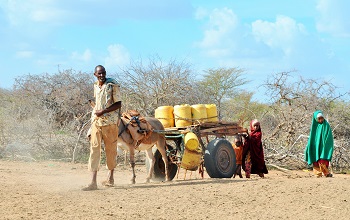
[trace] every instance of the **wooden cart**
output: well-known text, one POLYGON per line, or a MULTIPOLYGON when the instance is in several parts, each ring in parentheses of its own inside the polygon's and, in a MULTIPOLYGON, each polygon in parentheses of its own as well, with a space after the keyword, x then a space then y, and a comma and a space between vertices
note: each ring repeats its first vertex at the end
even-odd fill
MULTIPOLYGON (((199 173, 203 176, 205 170, 211 178, 231 178, 235 172, 236 164, 236 157, 231 143, 227 139, 227 137, 239 134, 246 134, 248 130, 241 127, 236 123, 232 122, 225 122, 222 121, 218 122, 210 122, 202 123, 181 128, 167 128, 164 130, 154 130, 153 132, 161 133, 165 135, 167 146, 167 153, 169 161, 171 162, 169 166, 171 179, 174 178, 181 166, 186 149, 184 140, 186 133, 192 132, 197 135, 201 150, 201 161, 199 165, 195 170, 199 169, 199 173)), ((164 164, 159 151, 157 150, 155 154, 156 161, 155 162, 154 174, 156 178, 164 178, 164 164)))

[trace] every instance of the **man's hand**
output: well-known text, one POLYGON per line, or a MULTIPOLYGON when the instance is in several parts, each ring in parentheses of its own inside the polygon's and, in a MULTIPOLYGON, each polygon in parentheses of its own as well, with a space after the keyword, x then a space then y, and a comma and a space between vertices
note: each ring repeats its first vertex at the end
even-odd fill
POLYGON ((99 117, 103 115, 104 114, 104 110, 96 110, 95 113, 96 116, 99 117))

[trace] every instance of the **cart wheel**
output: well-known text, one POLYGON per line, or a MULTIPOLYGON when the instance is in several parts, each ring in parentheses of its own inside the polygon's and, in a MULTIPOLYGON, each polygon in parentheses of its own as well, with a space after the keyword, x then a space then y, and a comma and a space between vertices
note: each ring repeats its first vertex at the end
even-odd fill
POLYGON ((206 168, 208 175, 212 178, 231 178, 235 172, 236 164, 236 158, 235 153, 232 146, 230 142, 225 139, 217 139, 210 141, 205 151, 204 160, 204 164, 206 168))
MULTIPOLYGON (((165 166, 161 154, 157 149, 154 155, 155 159, 154 171, 153 175, 155 179, 162 181, 166 180, 165 179, 165 166)), ((170 180, 173 180, 177 173, 178 166, 170 161, 170 157, 168 155, 169 167, 169 176, 170 180)), ((173 147, 167 144, 167 150, 172 150, 173 148, 173 147)), ((149 163, 147 169, 148 170, 149 168, 149 163)))

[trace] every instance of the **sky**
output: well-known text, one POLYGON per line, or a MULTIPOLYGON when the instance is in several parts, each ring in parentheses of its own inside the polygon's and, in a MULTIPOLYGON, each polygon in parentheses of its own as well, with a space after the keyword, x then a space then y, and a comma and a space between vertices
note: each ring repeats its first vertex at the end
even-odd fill
POLYGON ((350 61, 350 1, 342 0, 210 0, 86 0, 0 0, 0 61, 2 70, 0 78, 0 88, 12 89, 15 79, 28 74, 55 73, 67 69, 92 73, 96 65, 101 64, 105 66, 108 73, 116 73, 134 60, 145 60, 156 55, 164 61, 174 59, 190 63, 195 73, 200 76, 208 68, 231 67, 244 69, 244 78, 251 81, 246 86, 247 91, 262 92, 258 86, 264 83, 272 74, 290 71, 306 78, 326 80, 339 87, 339 92, 350 92, 350 61))

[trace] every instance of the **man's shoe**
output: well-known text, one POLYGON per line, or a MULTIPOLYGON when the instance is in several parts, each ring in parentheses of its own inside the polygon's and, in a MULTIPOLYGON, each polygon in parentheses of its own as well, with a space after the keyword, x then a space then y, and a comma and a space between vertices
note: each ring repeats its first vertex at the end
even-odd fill
POLYGON ((88 191, 97 190, 97 184, 90 184, 86 187, 82 188, 83 191, 88 191))

